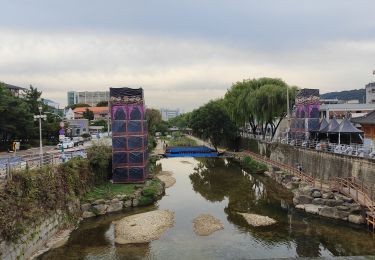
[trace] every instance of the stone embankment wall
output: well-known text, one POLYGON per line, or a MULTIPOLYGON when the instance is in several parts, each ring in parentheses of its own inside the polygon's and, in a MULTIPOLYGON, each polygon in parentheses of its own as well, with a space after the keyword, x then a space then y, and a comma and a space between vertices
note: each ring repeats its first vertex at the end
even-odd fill
POLYGON ((301 148, 278 143, 266 143, 258 140, 243 138, 240 143, 240 148, 252 151, 266 156, 273 160, 293 166, 298 164, 302 165, 304 172, 316 178, 320 178, 327 180, 336 177, 356 177, 360 180, 364 181, 364 183, 370 186, 375 186, 375 162, 374 160, 351 156, 337 154, 301 148))
POLYGON ((38 250, 46 244, 63 226, 66 223, 65 220, 66 215, 62 211, 58 210, 54 215, 48 217, 43 221, 39 224, 35 225, 34 227, 30 227, 30 230, 24 235, 16 242, 12 242, 0 241, 0 253, 1 251, 0 259, 26 259, 30 258, 33 253, 38 250))

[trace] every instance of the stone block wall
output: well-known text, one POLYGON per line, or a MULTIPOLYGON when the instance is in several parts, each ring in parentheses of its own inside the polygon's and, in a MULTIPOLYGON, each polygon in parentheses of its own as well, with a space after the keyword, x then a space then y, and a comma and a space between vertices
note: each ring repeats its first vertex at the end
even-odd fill
POLYGON ((56 213, 48 217, 38 225, 31 227, 29 231, 24 235, 16 242, 12 243, 13 242, 0 241, 0 259, 26 259, 30 258, 32 254, 40 248, 53 236, 60 230, 64 221, 65 216, 63 212, 57 211, 56 213))
POLYGON ((375 187, 375 162, 374 160, 357 157, 307 149, 292 146, 278 143, 268 143, 257 140, 245 138, 241 138, 240 149, 249 150, 266 156, 273 160, 281 162, 295 167, 298 164, 302 165, 303 171, 317 178, 321 178, 326 180, 335 177, 356 177, 364 182, 366 185, 375 187))

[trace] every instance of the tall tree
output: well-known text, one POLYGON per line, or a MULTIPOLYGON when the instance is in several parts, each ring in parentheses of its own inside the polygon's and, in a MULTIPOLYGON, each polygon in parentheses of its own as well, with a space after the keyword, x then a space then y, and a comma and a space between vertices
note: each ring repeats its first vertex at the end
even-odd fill
POLYGON ((221 99, 212 101, 193 111, 191 115, 191 127, 193 131, 197 136, 205 139, 209 139, 215 148, 216 150, 218 146, 223 141, 228 142, 232 141, 237 135, 237 128, 233 121, 230 118, 224 106, 224 101, 221 99))

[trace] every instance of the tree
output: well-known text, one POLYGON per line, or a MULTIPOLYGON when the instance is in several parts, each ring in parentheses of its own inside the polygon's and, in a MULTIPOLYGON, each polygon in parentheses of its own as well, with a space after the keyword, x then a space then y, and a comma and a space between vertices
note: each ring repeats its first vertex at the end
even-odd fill
POLYGON ((102 101, 96 104, 98 105, 95 106, 100 107, 108 107, 108 101, 102 101))
POLYGON ((83 114, 83 118, 90 120, 93 120, 94 119, 94 115, 93 111, 92 111, 87 108, 83 113, 82 116, 83 114))
POLYGON ((146 111, 145 115, 147 122, 148 126, 148 130, 151 135, 154 135, 157 130, 159 124, 160 125, 162 122, 162 117, 160 111, 156 109, 151 108, 147 108, 146 111))
POLYGON ((169 118, 169 122, 168 120, 169 125, 179 127, 177 128, 183 129, 189 127, 190 124, 191 112, 188 113, 185 113, 170 119, 169 118))
POLYGON ((193 111, 191 115, 191 127, 194 134, 201 138, 210 140, 215 148, 216 150, 218 146, 223 141, 228 142, 232 141, 237 135, 237 128, 234 122, 230 118, 224 106, 224 102, 221 98, 220 100, 211 101, 203 106, 193 111))
POLYGON ((107 132, 108 130, 108 125, 107 121, 103 120, 104 119, 100 119, 98 120, 92 121, 91 124, 93 126, 103 126, 102 130, 103 132, 107 132))

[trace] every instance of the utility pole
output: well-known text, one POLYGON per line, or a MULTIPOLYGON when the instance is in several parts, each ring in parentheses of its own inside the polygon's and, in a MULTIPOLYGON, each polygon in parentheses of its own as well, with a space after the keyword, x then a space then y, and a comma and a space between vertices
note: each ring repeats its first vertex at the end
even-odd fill
POLYGON ((39 153, 40 161, 40 166, 44 165, 43 164, 43 154, 42 137, 42 128, 41 119, 46 120, 46 115, 42 115, 42 106, 40 106, 38 107, 39 111, 39 115, 34 115, 34 120, 39 120, 39 129, 40 147, 39 153))
POLYGON ((287 120, 288 124, 286 125, 288 125, 287 130, 287 141, 289 144, 289 138, 290 126, 290 122, 289 107, 289 93, 288 86, 286 87, 287 89, 287 120))

